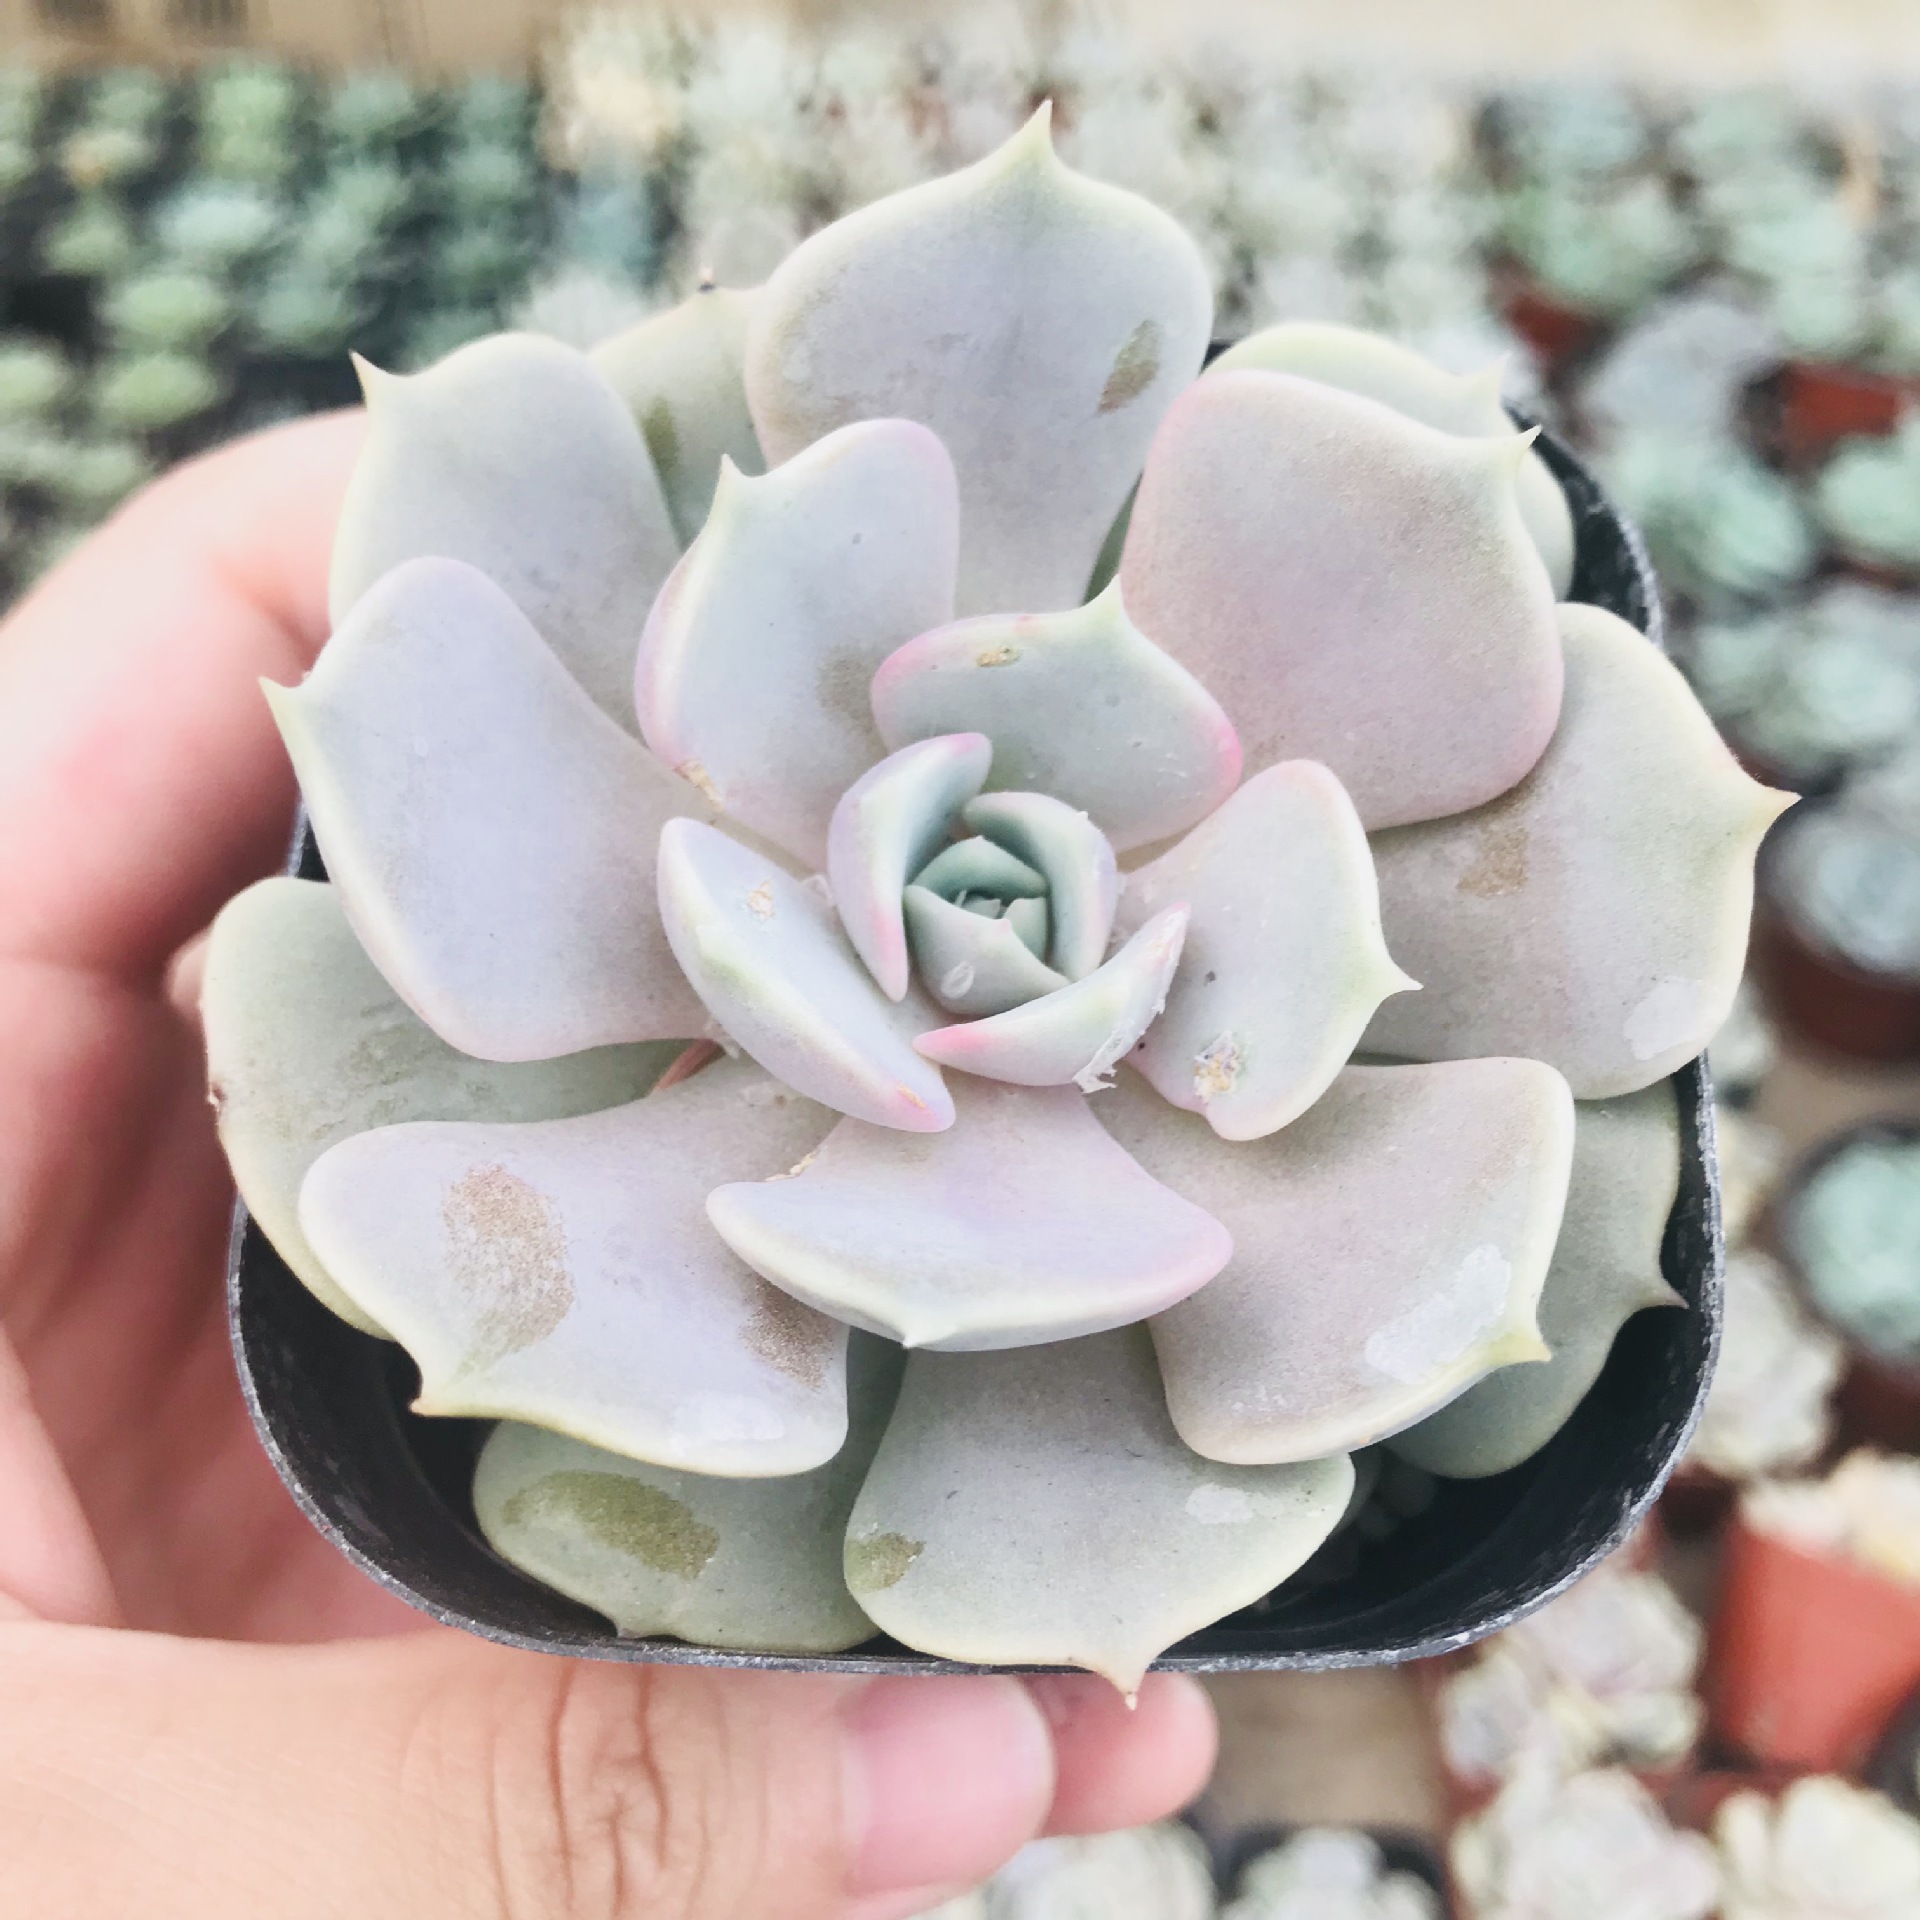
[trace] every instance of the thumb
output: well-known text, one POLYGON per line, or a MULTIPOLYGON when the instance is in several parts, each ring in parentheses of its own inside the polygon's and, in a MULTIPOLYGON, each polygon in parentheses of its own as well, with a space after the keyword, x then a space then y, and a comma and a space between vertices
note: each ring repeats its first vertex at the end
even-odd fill
POLYGON ((450 1631, 301 1648, 236 1645, 23 1621, 0 1623, 0 1912, 106 1920, 137 1911, 150 1920, 360 1920, 371 1911, 466 1920, 894 1920, 988 1874, 1046 1823, 1055 1788, 1054 1735, 1032 1692, 1010 1677, 875 1680, 584 1662, 511 1652, 450 1631))

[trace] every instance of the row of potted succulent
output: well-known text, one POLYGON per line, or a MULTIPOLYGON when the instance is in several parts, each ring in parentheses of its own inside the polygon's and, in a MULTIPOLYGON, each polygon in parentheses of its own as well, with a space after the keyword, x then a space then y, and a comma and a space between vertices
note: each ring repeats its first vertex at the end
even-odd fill
POLYGON ((135 69, 54 81, 12 68, 0 93, 0 152, 12 157, 0 357, 0 500, 9 523, 9 575, 17 588, 158 465, 239 428, 353 396, 342 356, 356 342, 413 365, 499 324, 503 305, 523 287, 542 239, 548 187, 533 148, 535 95, 525 84, 488 81, 430 90, 394 74, 364 74, 324 86, 287 68, 253 63, 212 68, 190 84, 135 69))
POLYGON ((921 1916, 918 1920, 1444 1920, 1450 1913, 1436 1857, 1416 1841, 1344 1828, 1254 1829, 1238 1835, 1213 1857, 1191 1829, 1174 1823, 1102 1836, 1033 1842, 986 1885, 921 1916))

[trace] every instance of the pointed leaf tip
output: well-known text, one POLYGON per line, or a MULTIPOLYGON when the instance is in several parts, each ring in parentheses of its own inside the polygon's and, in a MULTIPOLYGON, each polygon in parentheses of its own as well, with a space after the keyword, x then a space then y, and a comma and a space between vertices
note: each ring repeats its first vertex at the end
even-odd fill
POLYGON ((1441 1410, 1389 1440, 1392 1450, 1424 1470, 1451 1477, 1476 1478, 1507 1471, 1537 1453, 1572 1416, 1597 1378, 1627 1317, 1650 1307, 1685 1306, 1660 1271, 1661 1244, 1679 1185, 1680 1126, 1672 1083, 1664 1081, 1617 1100, 1576 1103, 1571 1174, 1564 1217, 1538 1307, 1539 1333, 1550 1353, 1545 1366, 1501 1367, 1441 1410))
POLYGON ((555 340, 511 332, 473 341, 422 373, 402 377, 362 365, 369 428, 342 503, 329 573, 329 607, 336 624, 395 567, 422 556, 448 556, 483 570, 519 606, 541 638, 612 720, 633 732, 632 661, 648 607, 679 552, 666 501, 639 431, 617 395, 585 355, 555 340), (405 407, 390 404, 405 386, 405 407))
POLYGON ((1568 680, 1563 720, 1539 765, 1523 785, 1478 810, 1374 836, 1382 919, 1394 951, 1425 984, 1421 994, 1387 1001, 1366 1031, 1368 1050, 1418 1060, 1514 1054, 1547 1061, 1564 1072, 1580 1099, 1607 1098, 1653 1084, 1699 1052, 1727 1015, 1745 958, 1757 845, 1783 802, 1740 769, 1676 668, 1635 629, 1598 607, 1568 604, 1558 610, 1568 680))
POLYGON ((1139 1328, 993 1354, 910 1354, 900 1399, 848 1525, 846 1565, 851 1589, 875 1623, 911 1647, 950 1658, 996 1665, 1072 1665, 1103 1675, 1124 1694, 1136 1692, 1150 1663, 1174 1641, 1261 1597, 1296 1570, 1333 1530, 1348 1502, 1355 1475, 1344 1454, 1288 1467, 1230 1467, 1199 1459, 1173 1432, 1149 1344, 1139 1328), (876 1555, 883 1541, 913 1548, 876 1555))
POLYGON ((749 327, 745 382, 761 442, 776 465, 851 420, 898 414, 926 422, 952 452, 962 499, 958 611, 969 615, 1017 607, 1040 611, 1076 606, 1162 413, 1199 368, 1211 329, 1211 280, 1197 247, 1173 220, 1140 198, 1077 174, 1054 156, 1046 105, 999 149, 971 167, 880 200, 811 235, 771 275, 749 327), (1128 404, 1099 411, 1116 358, 1133 336, 1154 340, 1128 404))

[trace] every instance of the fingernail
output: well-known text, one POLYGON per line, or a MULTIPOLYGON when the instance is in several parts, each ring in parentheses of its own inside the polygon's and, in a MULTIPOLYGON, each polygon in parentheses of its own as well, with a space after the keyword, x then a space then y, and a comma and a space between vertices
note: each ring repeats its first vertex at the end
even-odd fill
POLYGON ((849 1893, 870 1894, 935 1884, 971 1885, 983 1880, 1043 1827, 1054 1793, 1053 1749, 1045 1719, 1025 1687, 1011 1677, 903 1676, 874 1680, 843 1708, 849 1893))

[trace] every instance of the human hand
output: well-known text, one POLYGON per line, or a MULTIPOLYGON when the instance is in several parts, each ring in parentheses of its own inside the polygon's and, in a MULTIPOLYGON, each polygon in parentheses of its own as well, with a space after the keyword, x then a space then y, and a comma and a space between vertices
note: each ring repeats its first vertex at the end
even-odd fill
POLYGON ((337 1554, 301 1517, 253 1436, 227 1351, 222 1274, 231 1191, 207 1107, 192 987, 194 942, 225 898, 278 864, 292 819, 293 779, 256 682, 298 680, 325 636, 326 550, 363 421, 351 413, 272 431, 183 468, 132 502, 0 625, 0 1912, 28 1916, 310 1920, 375 1912, 530 1920, 893 1920, 978 1880, 1038 1831, 1091 1831, 1156 1818, 1197 1790, 1212 1759, 1212 1715, 1193 1683, 1156 1675, 1130 1715, 1110 1687, 1085 1677, 858 1680, 578 1662, 510 1652, 424 1623, 337 1554))

